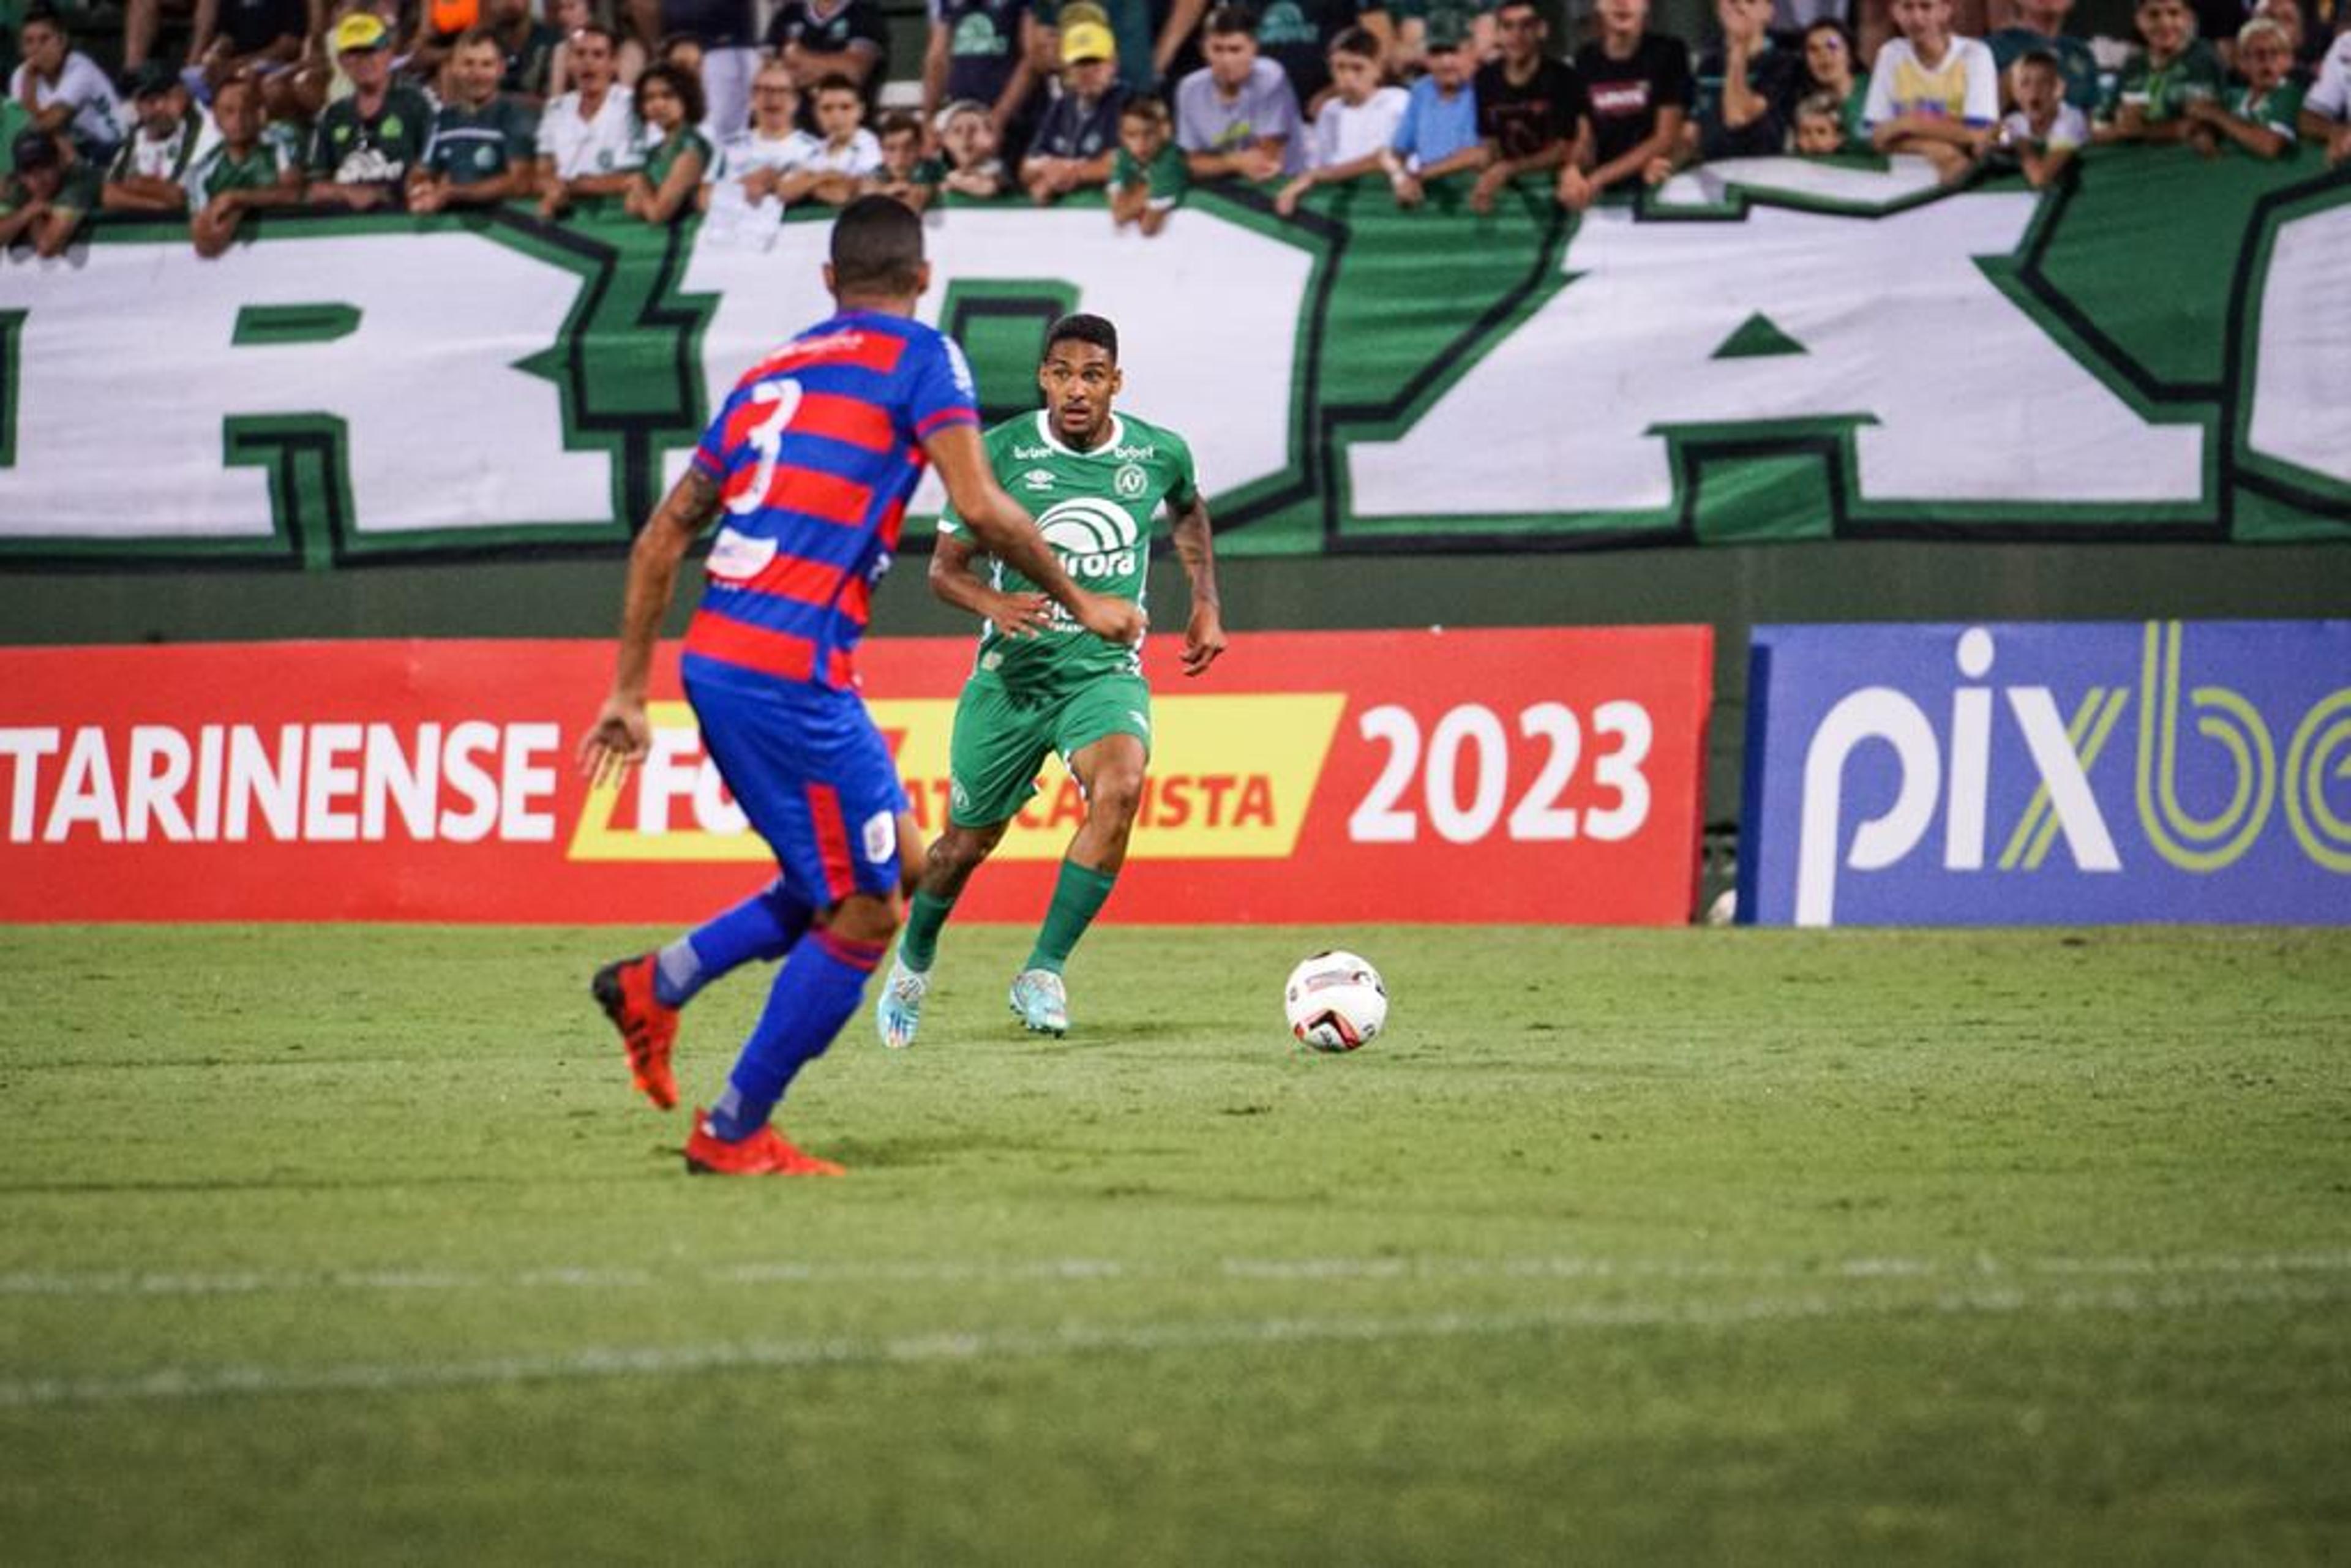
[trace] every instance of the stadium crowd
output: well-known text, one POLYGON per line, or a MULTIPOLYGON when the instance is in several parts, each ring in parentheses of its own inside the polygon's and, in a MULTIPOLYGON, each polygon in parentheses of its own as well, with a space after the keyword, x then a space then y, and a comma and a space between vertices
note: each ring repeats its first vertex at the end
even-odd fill
POLYGON ((2210 156, 2351 158, 2351 8, 2333 37, 2294 0, 2137 0, 2126 53, 2067 33, 2072 0, 1715 0, 1711 36, 1692 41, 1651 27, 1649 0, 1593 0, 1581 40, 1557 40, 1532 0, 1275 0, 1262 11, 1192 0, 931 0, 922 60, 893 61, 879 0, 129 0, 118 72, 77 47, 60 15, 36 0, 4 37, 15 62, 0 112, 0 251, 56 256, 95 213, 184 219, 199 253, 219 255, 251 213, 295 207, 414 211, 528 201, 546 218, 602 207, 658 225, 696 212, 741 244, 768 243, 787 207, 885 191, 920 210, 945 196, 1050 204, 1081 189, 1105 192, 1113 223, 1156 234, 1193 183, 1229 180, 1263 187, 1286 215, 1316 186, 1384 181, 1407 208, 1447 190, 1481 213, 1514 181, 1535 180, 1568 210, 1728 157, 1917 154, 1951 182, 1989 164, 2045 185, 2093 142, 2186 143, 2210 156), (166 59, 158 45, 185 19, 185 58, 166 59))

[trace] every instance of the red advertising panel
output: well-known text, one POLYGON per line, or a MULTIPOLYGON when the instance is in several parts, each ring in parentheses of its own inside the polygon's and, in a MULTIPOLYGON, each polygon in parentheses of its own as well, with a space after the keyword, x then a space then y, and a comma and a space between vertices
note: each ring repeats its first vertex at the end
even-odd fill
MULTIPOLYGON (((0 920, 402 920, 531 922, 687 922, 739 895, 771 869, 702 750, 669 646, 654 677, 653 757, 617 789, 589 789, 569 766, 570 750, 609 682, 613 653, 602 641, 310 643, 12 650, 0 705, 0 920)), ((1207 677, 1184 678, 1173 638, 1154 639, 1145 658, 1155 688, 1152 778, 1110 918, 1134 922, 1437 922, 1682 923, 1694 902, 1712 648, 1708 627, 1259 634, 1243 636, 1207 677)), ((859 653, 867 696, 926 827, 943 821, 954 700, 972 655, 964 639, 877 640, 859 653)), ((1083 808, 1073 784, 1050 761, 1035 800, 963 898, 963 918, 1033 920, 1083 808)))

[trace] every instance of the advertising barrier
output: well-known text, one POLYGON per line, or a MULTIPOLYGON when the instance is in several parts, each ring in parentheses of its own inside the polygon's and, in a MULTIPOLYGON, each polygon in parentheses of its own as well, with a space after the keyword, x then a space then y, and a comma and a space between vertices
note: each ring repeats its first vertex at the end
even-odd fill
MULTIPOLYGON (((0 920, 383 920, 684 923, 756 887, 773 868, 706 760, 667 643, 653 685, 653 755, 619 789, 589 789, 571 767, 571 749, 610 683, 613 653, 602 641, 267 643, 12 650, 0 709, 0 920)), ((1155 637, 1144 656, 1155 686, 1152 776, 1110 919, 1162 923, 1410 921, 1665 924, 1687 921, 1695 899, 1712 638, 1708 627, 1243 635, 1206 678, 1181 676, 1176 637, 1155 637)), ((952 716, 973 643, 945 638, 869 641, 858 656, 868 698, 927 831, 944 822, 952 716)), ((1084 807, 1073 781, 1050 761, 1038 796, 963 898, 965 918, 1035 920, 1084 807)))
POLYGON ((1800 925, 2026 925, 2151 922, 2336 924, 2351 922, 2351 621, 2264 622, 1763 626, 1753 631, 1738 904, 1741 922, 1800 925))

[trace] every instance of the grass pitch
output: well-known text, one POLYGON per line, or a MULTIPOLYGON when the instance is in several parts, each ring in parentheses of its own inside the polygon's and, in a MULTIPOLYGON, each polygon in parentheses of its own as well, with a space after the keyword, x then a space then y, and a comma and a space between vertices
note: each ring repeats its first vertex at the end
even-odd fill
MULTIPOLYGON (((0 1163, 0 1539, 11 1562, 1042 1562, 2345 1561, 2351 1548, 2351 936, 2265 931, 1938 934, 1411 930, 1098 931, 1071 974, 1080 1028, 1060 1045, 1022 1037, 1002 1003, 1026 931, 951 929, 922 1044, 887 1054, 862 1019, 786 1107, 795 1137, 853 1167, 846 1181, 688 1181, 679 1172, 684 1122, 635 1101, 586 977, 651 934, 602 931, 90 928, 0 932, 15 998, 0 1071, 10 1123, 0 1163), (1280 1033, 1278 986, 1291 961, 1338 940, 1381 963, 1396 1000, 1389 1036, 1350 1059, 1297 1054, 1280 1033)), ((688 1012, 680 1079, 692 1097, 716 1086, 765 985, 737 976, 688 1012)))

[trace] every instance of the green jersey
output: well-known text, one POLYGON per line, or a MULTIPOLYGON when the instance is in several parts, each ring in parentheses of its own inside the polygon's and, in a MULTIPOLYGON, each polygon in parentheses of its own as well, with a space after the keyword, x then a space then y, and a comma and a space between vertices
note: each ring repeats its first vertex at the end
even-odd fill
POLYGON ((414 89, 397 84, 390 89, 378 113, 371 118, 361 115, 356 95, 329 104, 319 116, 309 162, 312 177, 338 183, 400 185, 422 158, 430 139, 434 114, 432 103, 414 89))
POLYGON ((200 211, 216 196, 227 192, 267 189, 279 184, 287 163, 281 148, 266 140, 257 140, 243 157, 236 156, 225 142, 217 143, 189 169, 185 182, 192 208, 200 211))
POLYGON ((528 164, 536 153, 537 120, 527 108, 502 95, 477 109, 453 102, 440 107, 423 161, 425 168, 461 187, 497 178, 517 164, 528 164))
POLYGON ((2292 142, 2298 141, 2298 121, 2305 89, 2302 85, 2288 78, 2259 96, 2248 84, 2229 89, 2225 108, 2235 118, 2266 128, 2292 142))
POLYGON ((2151 62, 2144 49, 2132 56, 2119 78, 2118 104, 2140 106, 2147 123, 2159 123, 2180 118, 2188 103, 2197 99, 2219 101, 2225 85, 2223 67, 2208 43, 2193 39, 2187 49, 2159 66, 2151 62))
POLYGON ((1151 205, 1157 207, 1172 206, 1185 195, 1189 184, 1188 165, 1180 148, 1170 141, 1145 166, 1122 144, 1117 151, 1107 188, 1114 193, 1139 183, 1145 184, 1151 205))
MULTIPOLYGON (((1051 434, 1046 412, 1018 415, 990 430, 984 440, 998 483, 1033 514, 1063 570, 1083 589, 1144 603, 1154 522, 1163 503, 1177 513, 1191 508, 1199 493, 1189 445, 1173 431, 1114 413, 1106 440, 1090 452, 1074 451, 1051 434)), ((1086 632, 1056 603, 1050 625, 1036 638, 1007 639, 991 623, 982 631, 977 668, 1017 688, 1031 689, 1074 685, 1105 674, 1139 672, 1140 648, 1110 643, 1086 632)), ((1036 585, 1000 561, 992 562, 991 584, 1002 592, 1031 591, 1036 585)), ((966 527, 950 508, 938 524, 943 535, 967 537, 966 527)))
POLYGON ((698 131, 685 126, 647 151, 643 169, 644 175, 657 193, 662 187, 678 161, 690 151, 700 158, 701 178, 707 178, 717 163, 716 155, 709 141, 698 131))

